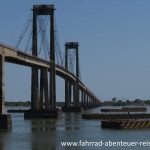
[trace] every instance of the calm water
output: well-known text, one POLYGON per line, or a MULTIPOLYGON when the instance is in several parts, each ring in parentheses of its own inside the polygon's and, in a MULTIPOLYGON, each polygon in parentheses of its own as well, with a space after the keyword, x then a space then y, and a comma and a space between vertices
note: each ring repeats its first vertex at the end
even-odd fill
MULTIPOLYGON (((62 147, 60 142, 67 141, 71 141, 76 142, 81 140, 86 141, 84 140, 98 142, 102 140, 105 141, 111 140, 112 141, 134 141, 132 142, 150 141, 150 129, 134 130, 136 129, 124 130, 117 130, 105 129, 101 129, 100 125, 100 121, 96 121, 82 120, 80 113, 73 113, 67 114, 63 113, 61 117, 57 119, 52 119, 30 120, 24 120, 23 114, 12 114, 12 123, 13 123, 11 131, 0 131, 0 150, 64 150, 76 150, 100 149, 106 150, 107 149, 113 150, 118 149, 122 150, 126 149, 130 150, 149 150, 150 147, 94 147, 62 147)), ((99 108, 93 111, 99 112, 99 108)))

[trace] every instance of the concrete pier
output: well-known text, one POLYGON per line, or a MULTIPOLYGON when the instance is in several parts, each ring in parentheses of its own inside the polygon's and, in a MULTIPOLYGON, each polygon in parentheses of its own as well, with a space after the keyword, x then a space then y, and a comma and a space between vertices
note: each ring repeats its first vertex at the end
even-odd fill
POLYGON ((0 114, 1 116, 4 112, 4 100, 5 98, 4 87, 5 89, 4 84, 4 56, 2 55, 0 55, 0 114))
POLYGON ((65 69, 69 70, 68 69, 68 51, 71 49, 75 49, 76 53, 76 81, 72 83, 68 80, 65 80, 65 105, 66 106, 62 107, 62 111, 65 112, 82 112, 83 109, 82 109, 79 96, 79 57, 78 42, 67 42, 65 45, 65 69), (72 94, 73 92, 73 103, 71 102, 72 94))
POLYGON ((12 125, 11 119, 11 115, 9 115, 5 114, 4 102, 5 98, 5 94, 4 92, 5 88, 4 85, 5 87, 4 80, 4 65, 5 59, 3 55, 0 55, 0 129, 7 129, 11 128, 11 123, 12 125))
POLYGON ((40 76, 39 73, 39 68, 35 67, 32 67, 32 80, 31 78, 32 83, 31 90, 32 90, 31 101, 31 110, 27 111, 25 111, 24 116, 25 119, 34 118, 53 117, 57 118, 58 116, 58 110, 56 107, 56 76, 55 57, 55 43, 54 38, 55 40, 54 33, 54 9, 55 11, 54 5, 33 5, 33 17, 32 32, 33 30, 32 39, 32 55, 36 57, 38 57, 38 35, 37 30, 38 32, 37 17, 40 15, 46 15, 50 16, 50 54, 49 58, 50 60, 49 64, 50 68, 50 73, 48 77, 48 69, 46 68, 40 68, 40 76), (39 75, 40 77, 40 84, 39 81, 39 75), (48 79, 49 77, 49 81, 48 79))
POLYGON ((83 115, 82 113, 82 118, 85 119, 94 119, 105 120, 120 119, 146 119, 150 118, 150 113, 134 113, 130 114, 126 113, 117 113, 113 114, 109 113, 105 114, 107 113, 103 114, 105 113, 84 113, 83 115))
POLYGON ((147 110, 147 108, 145 107, 124 107, 120 108, 105 108, 101 109, 101 112, 146 112, 147 110))
POLYGON ((133 120, 109 120, 101 121, 101 127, 104 128, 119 129, 130 129, 145 128, 150 128, 150 120, 137 120, 131 119, 133 120))
POLYGON ((58 116, 61 112, 61 111, 57 109, 50 110, 46 110, 42 109, 44 110, 32 111, 34 110, 29 110, 24 112, 24 118, 27 119, 32 119, 47 118, 58 118, 58 116))
POLYGON ((4 115, 0 115, 0 129, 11 129, 12 125, 12 121, 11 116, 10 114, 2 114, 4 115))

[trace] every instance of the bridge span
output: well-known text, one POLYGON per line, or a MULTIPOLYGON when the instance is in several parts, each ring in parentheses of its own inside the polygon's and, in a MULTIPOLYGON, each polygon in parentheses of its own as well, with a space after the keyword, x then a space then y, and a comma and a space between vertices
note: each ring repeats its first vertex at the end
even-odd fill
POLYGON ((80 73, 79 69, 79 59, 78 42, 65 42, 65 65, 59 66, 61 65, 56 64, 55 57, 56 49, 55 42, 54 9, 55 11, 54 5, 33 5, 32 34, 32 54, 25 53, 21 51, 16 48, 12 48, 4 44, 0 44, 0 128, 8 128, 9 122, 11 122, 11 118, 10 115, 5 114, 4 108, 5 96, 5 84, 4 80, 5 76, 5 62, 31 67, 31 109, 23 114, 26 119, 30 118, 53 117, 57 117, 59 112, 56 106, 56 75, 57 75, 63 78, 65 82, 65 105, 61 108, 65 112, 80 112, 84 109, 94 108, 100 106, 100 100, 96 96, 81 80, 79 74, 80 73), (38 54, 38 32, 37 17, 43 15, 50 16, 50 38, 49 45, 50 43, 49 50, 49 61, 39 57, 38 54), (68 53, 71 49, 75 49, 76 55, 76 73, 71 72, 68 68, 68 53))
MULTIPOLYGON (((36 67, 40 69, 44 69, 42 68, 48 69, 49 72, 50 70, 50 66, 49 62, 41 58, 28 54, 16 49, 9 46, 5 44, 0 44, 0 54, 3 58, 4 56, 4 61, 7 62, 20 65, 31 67, 35 66, 36 67)), ((76 80, 76 76, 71 72, 61 66, 57 65, 56 66, 56 74, 64 79, 71 80, 69 81, 75 82, 76 80)), ((93 96, 94 99, 98 101, 96 102, 100 102, 100 101, 92 91, 80 80, 79 82, 79 86, 80 90, 83 90, 90 95, 93 96)))

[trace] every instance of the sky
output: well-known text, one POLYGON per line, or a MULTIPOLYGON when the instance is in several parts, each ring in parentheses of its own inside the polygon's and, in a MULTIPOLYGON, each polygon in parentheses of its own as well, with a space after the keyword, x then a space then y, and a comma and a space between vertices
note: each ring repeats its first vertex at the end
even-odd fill
MULTIPOLYGON (((150 99, 150 8, 149 10, 150 0, 28 0, 24 1, 18 0, 0 0, 0 42, 12 46, 14 46, 26 22, 28 17, 31 13, 32 4, 55 4, 56 9, 55 13, 57 24, 57 28, 62 51, 64 51, 64 43, 70 41, 79 41, 80 47, 79 46, 81 72, 82 76, 82 81, 103 101, 112 99, 113 96, 124 100, 129 99, 133 100, 137 98, 142 99, 150 99)), ((12 101, 25 100, 30 100, 31 98, 30 78, 31 74, 31 68, 6 63, 5 72, 5 94, 6 100, 12 101)), ((57 77, 57 97, 58 101, 64 101, 64 82, 62 78, 57 77)))

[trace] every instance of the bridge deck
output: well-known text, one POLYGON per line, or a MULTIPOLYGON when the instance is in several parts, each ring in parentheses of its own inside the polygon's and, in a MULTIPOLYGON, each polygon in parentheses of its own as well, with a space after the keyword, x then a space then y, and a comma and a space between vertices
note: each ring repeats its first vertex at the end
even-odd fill
MULTIPOLYGON (((39 68, 48 68, 49 71, 50 69, 50 63, 48 61, 44 60, 41 58, 36 57, 29 54, 27 54, 23 52, 19 51, 4 44, 0 44, 0 55, 4 55, 5 57, 5 61, 7 62, 16 64, 21 65, 32 67, 35 66, 39 68)), ((76 79, 75 75, 62 67, 58 65, 56 65, 56 74, 61 77, 65 79, 67 79, 73 82, 77 81, 76 80, 76 79)), ((88 89, 82 82, 83 81, 79 81, 79 88, 85 91, 91 95, 93 95, 98 101, 98 99, 93 92, 88 89)))

